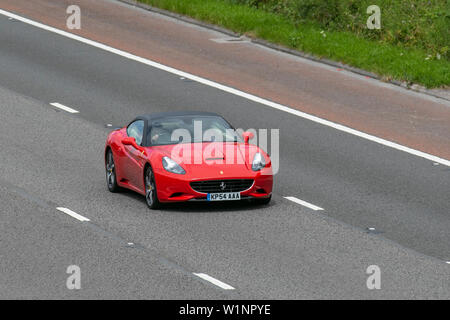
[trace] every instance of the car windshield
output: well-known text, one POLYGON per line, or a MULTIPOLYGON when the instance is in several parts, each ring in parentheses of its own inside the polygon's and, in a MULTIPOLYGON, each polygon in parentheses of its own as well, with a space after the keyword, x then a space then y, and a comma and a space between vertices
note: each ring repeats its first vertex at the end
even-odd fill
POLYGON ((216 141, 223 142, 236 142, 241 140, 233 128, 222 118, 217 116, 175 116, 152 121, 150 130, 147 139, 151 145, 163 145, 198 142, 212 142, 216 141))

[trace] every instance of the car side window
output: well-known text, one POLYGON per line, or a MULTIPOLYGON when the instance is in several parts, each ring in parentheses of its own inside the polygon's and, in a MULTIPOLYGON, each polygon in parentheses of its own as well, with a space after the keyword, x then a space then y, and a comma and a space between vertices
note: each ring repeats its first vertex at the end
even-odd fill
POLYGON ((127 129, 127 135, 130 137, 134 137, 138 145, 141 145, 143 136, 144 126, 144 121, 142 120, 137 120, 129 125, 127 129))

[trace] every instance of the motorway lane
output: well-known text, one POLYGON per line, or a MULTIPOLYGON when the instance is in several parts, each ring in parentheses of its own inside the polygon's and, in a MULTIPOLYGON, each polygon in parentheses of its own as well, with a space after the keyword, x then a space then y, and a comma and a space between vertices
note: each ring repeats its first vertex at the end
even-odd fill
POLYGON ((382 294, 395 297, 411 294, 429 296, 448 293, 448 267, 440 262, 422 256, 329 219, 285 200, 281 196, 296 196, 325 208, 324 213, 361 229, 371 225, 385 232, 381 235, 410 248, 441 259, 450 256, 448 245, 448 169, 418 158, 307 121, 177 77, 43 31, 0 17, 1 40, 5 45, 0 48, 0 85, 36 99, 38 103, 23 109, 14 106, 24 105, 23 101, 14 95, 8 110, 2 104, 2 148, 6 151, 1 158, 2 176, 43 198, 56 198, 80 214, 90 215, 112 233, 136 239, 145 246, 170 257, 188 270, 208 273, 243 290, 243 297, 377 297, 365 288, 364 270, 374 259, 392 272, 392 286, 382 294), (101 127, 106 123, 125 123, 138 113, 176 109, 182 110, 186 107, 220 112, 238 127, 281 128, 281 168, 277 178, 274 203, 267 208, 229 206, 226 210, 200 206, 172 206, 161 212, 151 213, 145 207, 143 199, 131 193, 111 195, 106 192, 101 157, 106 130, 101 127), (13 168, 25 168, 30 164, 36 167, 37 181, 47 180, 45 187, 36 190, 35 184, 25 182, 26 170, 13 168), (48 102, 59 102, 81 111, 77 117, 54 111, 48 102), (421 289, 420 281, 409 288, 410 275, 418 270, 426 275, 421 289), (25 131, 17 131, 23 124, 25 114, 28 118, 25 131), (7 142, 18 137, 14 146, 7 142))
POLYGON ((374 227, 383 231, 385 236, 413 249, 443 259, 450 259, 450 242, 449 167, 435 166, 430 162, 293 116, 199 84, 190 80, 181 80, 178 76, 158 70, 18 22, 11 22, 5 17, 0 17, 0 40, 3 44, 0 50, 0 85, 44 102, 58 102, 81 111, 80 116, 102 125, 108 123, 124 125, 137 114, 160 111, 193 109, 220 112, 238 128, 281 128, 281 157, 280 170, 276 180, 276 187, 280 194, 286 196, 296 196, 325 208, 327 214, 360 228, 374 227))
POLYGON ((155 212, 147 209, 143 198, 130 192, 111 194, 106 190, 101 150, 107 130, 100 125, 55 109, 38 101, 18 95, 10 90, 0 88, 0 103, 2 107, 1 148, 2 227, 1 234, 3 271, 1 285, 5 298, 17 297, 34 298, 52 297, 109 298, 259 298, 445 298, 449 296, 449 267, 441 261, 419 254, 377 236, 371 235, 292 203, 276 194, 273 204, 265 208, 246 205, 174 205, 155 212), (64 292, 64 269, 71 263, 79 263, 86 274, 85 287, 78 293, 64 292), (367 291, 365 269, 372 264, 380 265, 383 273, 382 291, 367 291), (188 272, 207 273, 237 289, 225 292, 187 277, 188 272), (82 223, 52 208, 64 206, 90 219, 90 223, 82 223), (127 241, 135 242, 141 249, 128 256, 127 241), (43 272, 45 276, 33 282, 27 281, 43 272), (169 270, 160 270, 168 265, 163 261, 170 261, 169 270))
MULTIPOLYGON (((177 266, 172 265, 155 253, 140 247, 128 245, 126 240, 106 232, 97 226, 86 222, 82 223, 57 211, 50 201, 37 198, 32 194, 0 179, 0 199, 1 207, 0 240, 1 247, 0 258, 0 299, 184 299, 200 299, 206 296, 218 299, 227 299, 229 296, 210 286, 199 281, 187 271, 177 266), (70 265, 79 265, 81 272, 81 290, 67 290, 66 282, 69 275, 66 271, 70 265)), ((44 177, 36 175, 29 180, 35 181, 44 177)))

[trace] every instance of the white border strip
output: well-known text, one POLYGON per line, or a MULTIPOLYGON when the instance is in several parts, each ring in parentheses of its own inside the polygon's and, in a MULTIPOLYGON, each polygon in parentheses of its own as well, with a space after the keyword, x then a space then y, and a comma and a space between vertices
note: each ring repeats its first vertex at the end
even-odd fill
POLYGON ((193 273, 194 275, 203 279, 225 290, 234 290, 235 288, 229 285, 214 278, 206 274, 202 273, 193 273))
POLYGON ((83 222, 87 222, 91 220, 87 218, 74 212, 69 209, 62 207, 57 207, 56 209, 62 212, 67 214, 67 215, 71 216, 76 219, 83 222))
POLYGON ((283 197, 286 199, 301 205, 309 208, 316 211, 325 210, 322 208, 307 202, 299 199, 295 197, 283 197))
POLYGON ((410 154, 424 158, 431 161, 445 165, 450 167, 450 160, 448 160, 429 154, 371 135, 350 128, 309 114, 288 107, 244 92, 179 70, 155 62, 129 53, 71 33, 54 28, 0 9, 0 14, 28 24, 66 37, 83 43, 118 55, 131 60, 145 64, 150 66, 179 76, 184 77, 203 84, 241 97, 270 107, 282 111, 292 114, 329 127, 390 147, 410 154))
POLYGON ((56 102, 52 103, 49 104, 55 107, 70 113, 78 113, 80 112, 76 110, 61 104, 56 102))

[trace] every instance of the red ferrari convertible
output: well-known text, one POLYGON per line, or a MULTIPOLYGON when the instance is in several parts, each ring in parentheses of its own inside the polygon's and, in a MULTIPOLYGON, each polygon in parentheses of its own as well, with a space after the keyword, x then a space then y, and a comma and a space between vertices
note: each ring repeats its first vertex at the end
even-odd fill
POLYGON ((241 135, 223 118, 215 113, 203 112, 167 112, 162 113, 139 116, 127 126, 113 131, 108 135, 105 148, 105 161, 107 185, 110 192, 118 192, 121 187, 130 189, 145 196, 148 206, 152 209, 158 208, 161 203, 192 201, 220 201, 249 199, 262 204, 268 204, 271 199, 273 180, 271 161, 268 154, 255 145, 248 143, 253 137, 252 132, 245 132, 241 135))

